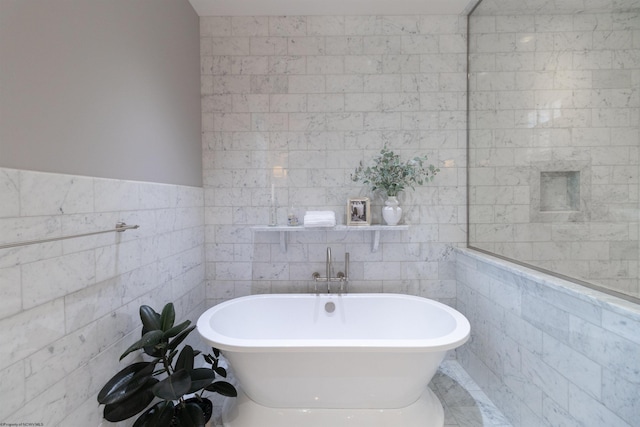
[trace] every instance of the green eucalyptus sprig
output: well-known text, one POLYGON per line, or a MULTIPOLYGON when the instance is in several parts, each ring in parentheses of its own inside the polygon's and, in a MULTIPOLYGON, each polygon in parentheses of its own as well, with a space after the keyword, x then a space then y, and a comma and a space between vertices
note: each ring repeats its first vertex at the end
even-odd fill
POLYGON ((395 153, 384 146, 380 152, 379 156, 375 157, 373 166, 369 166, 365 167, 362 161, 353 174, 351 174, 351 179, 355 182, 360 181, 370 186, 372 191, 383 190, 390 197, 396 196, 407 188, 415 189, 415 185, 422 185, 433 180, 435 176, 440 170, 432 164, 426 164, 427 156, 417 156, 404 162, 400 161, 400 156, 395 153))

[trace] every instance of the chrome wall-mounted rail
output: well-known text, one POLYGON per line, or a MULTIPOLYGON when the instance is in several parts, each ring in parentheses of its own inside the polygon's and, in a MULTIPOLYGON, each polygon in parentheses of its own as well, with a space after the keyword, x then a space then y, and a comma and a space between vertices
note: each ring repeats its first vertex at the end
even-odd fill
POLYGON ((0 249, 7 249, 22 246, 44 243, 68 239, 88 236, 107 233, 114 232, 123 232, 127 230, 139 228, 139 225, 128 225, 123 222, 118 222, 114 229, 93 232, 74 235, 57 237, 52 238, 20 242, 0 245, 0 249))

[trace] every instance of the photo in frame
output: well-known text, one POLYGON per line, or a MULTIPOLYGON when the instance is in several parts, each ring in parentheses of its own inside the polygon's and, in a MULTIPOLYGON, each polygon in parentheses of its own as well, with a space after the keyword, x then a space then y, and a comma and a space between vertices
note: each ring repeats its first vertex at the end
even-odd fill
POLYGON ((347 205, 347 226, 357 226, 361 225, 364 226, 371 225, 370 200, 368 197, 360 197, 356 198, 349 198, 347 205))

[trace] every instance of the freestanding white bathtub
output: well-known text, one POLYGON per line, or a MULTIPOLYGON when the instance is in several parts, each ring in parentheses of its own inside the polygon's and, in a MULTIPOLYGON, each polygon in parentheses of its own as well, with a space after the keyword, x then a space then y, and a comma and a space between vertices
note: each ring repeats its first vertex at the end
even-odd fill
POLYGON ((464 316, 448 306, 425 298, 395 294, 272 294, 237 298, 218 305, 206 311, 197 321, 197 329, 206 342, 222 351, 232 367, 243 393, 233 407, 226 408, 224 416, 225 426, 242 427, 255 425, 281 427, 290 425, 347 426, 413 426, 411 418, 417 418, 415 426, 443 425, 442 406, 427 386, 447 352, 463 344, 469 338, 470 324, 464 316), (434 418, 430 425, 423 417, 434 418))

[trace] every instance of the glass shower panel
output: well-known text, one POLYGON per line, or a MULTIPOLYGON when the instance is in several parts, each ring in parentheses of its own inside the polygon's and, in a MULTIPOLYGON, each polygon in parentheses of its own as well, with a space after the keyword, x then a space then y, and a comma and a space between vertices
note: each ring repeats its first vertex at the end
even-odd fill
POLYGON ((469 246, 632 297, 640 297, 639 277, 640 137, 640 0, 580 0, 571 2, 547 0, 482 0, 469 16, 469 246))

